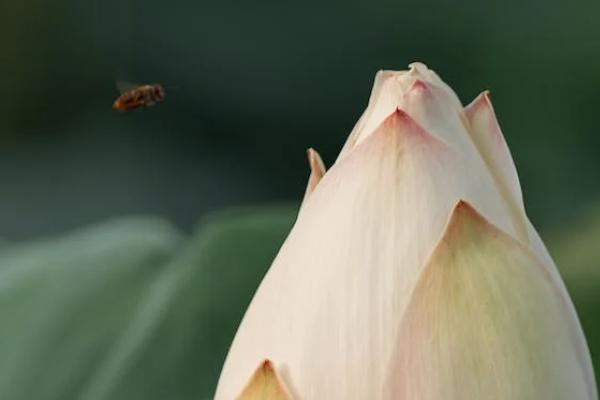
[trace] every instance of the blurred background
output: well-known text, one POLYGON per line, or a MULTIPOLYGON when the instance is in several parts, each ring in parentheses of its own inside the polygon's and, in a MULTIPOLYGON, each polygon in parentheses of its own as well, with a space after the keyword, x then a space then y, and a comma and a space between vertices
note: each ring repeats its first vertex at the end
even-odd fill
POLYGON ((600 118, 600 1, 529 1, 510 4, 505 1, 322 1, 64 0, 7 0, 0 2, 0 272, 0 309, 6 323, 0 330, 0 395, 13 399, 209 398, 225 353, 243 309, 290 226, 309 173, 304 149, 314 146, 330 166, 365 106, 378 69, 402 69, 417 59, 438 72, 466 104, 484 89, 488 89, 519 172, 528 212, 560 264, 572 268, 564 274, 576 302, 595 357, 600 354, 600 289, 597 263, 600 245, 600 118), (166 84, 167 100, 154 107, 123 114, 111 110, 119 81, 166 84), (243 280, 235 266, 252 262, 253 268, 243 280), (282 206, 237 209, 241 206, 268 203, 282 206), (238 297, 222 297, 234 285, 238 297), (167 397, 174 386, 186 393, 167 397), (30 385, 24 376, 35 377, 37 385, 30 385), (63 368, 47 369, 59 359, 63 368), (90 304, 79 300, 87 292, 90 304), (237 210, 212 213, 232 206, 237 210), (23 357, 22 348, 33 352, 23 357), (238 255, 227 250, 236 246, 238 255))
POLYGON ((50 234, 117 215, 139 213, 165 216, 187 231, 204 213, 223 206, 300 198, 308 172, 304 149, 314 145, 330 166, 367 101, 375 72, 380 68, 401 69, 417 59, 439 72, 466 104, 483 90, 488 88, 520 174, 528 211, 535 224, 545 230, 560 226, 599 198, 600 136, 597 109, 600 102, 600 3, 593 0, 574 3, 533 1, 522 3, 463 1, 382 1, 371 5, 361 1, 299 2, 274 1, 111 0, 4 0, 0 5, 0 77, 0 225, 3 236, 18 239, 50 234), (117 81, 160 82, 170 87, 165 104, 125 115, 111 110, 117 81))

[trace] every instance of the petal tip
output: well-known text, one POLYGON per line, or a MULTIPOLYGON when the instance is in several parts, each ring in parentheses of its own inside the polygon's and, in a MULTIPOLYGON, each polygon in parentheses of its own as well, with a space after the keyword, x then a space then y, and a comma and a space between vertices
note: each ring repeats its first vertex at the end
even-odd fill
POLYGON ((396 126, 400 124, 405 125, 403 124, 410 125, 417 125, 417 122, 405 111, 399 107, 397 107, 384 121, 383 125, 392 126, 396 126))
POLYGON ((487 136, 493 138, 495 144, 503 146, 505 145, 505 140, 500 128, 491 100, 489 91, 487 89, 481 93, 468 105, 464 108, 464 113, 471 127, 471 129, 480 132, 479 136, 487 136))
POLYGON ((424 130, 418 124, 407 112, 402 109, 398 107, 384 120, 381 126, 396 131, 419 131, 424 130))
POLYGON ((430 90, 430 86, 428 83, 421 79, 415 79, 410 88, 409 91, 410 92, 416 91, 421 92, 425 92, 430 90))
POLYGON ((426 64, 417 61, 409 64, 409 68, 411 72, 414 71, 419 73, 423 71, 428 71, 429 69, 426 64))
POLYGON ((487 109, 493 116, 493 107, 490 96, 490 90, 485 90, 479 94, 470 104, 465 107, 465 111, 470 120, 473 116, 473 115, 479 111, 483 109, 487 109))
POLYGON ((468 202, 461 198, 455 205, 451 213, 444 235, 444 241, 448 243, 458 238, 463 236, 464 233, 472 233, 476 231, 484 230, 493 235, 491 236, 497 236, 500 230, 493 225, 479 212, 468 202))
POLYGON ((286 387, 283 383, 272 362, 270 359, 265 359, 260 364, 252 375, 249 381, 239 396, 236 397, 236 400, 260 400, 264 399, 281 400, 292 400, 292 397, 286 387))
POLYGON ((305 195, 305 199, 313 192, 319 183, 326 172, 326 168, 318 152, 312 148, 307 148, 307 157, 310 169, 310 174, 305 195))
POLYGON ((307 156, 311 172, 317 174, 321 176, 325 173, 326 169, 321 157, 317 151, 313 148, 307 148, 307 156))
POLYGON ((462 223, 465 219, 474 220, 480 220, 484 218, 481 216, 470 203, 463 199, 459 199, 455 205, 451 214, 449 225, 462 223))
POLYGON ((402 109, 399 107, 387 117, 380 126, 379 132, 384 131, 386 135, 392 132, 401 136, 419 138, 418 142, 427 143, 434 147, 435 147, 445 143, 430 133, 418 123, 415 119, 402 109))
POLYGON ((473 215, 478 215, 478 214, 474 208, 470 203, 463 199, 461 199, 455 204, 454 209, 454 213, 467 213, 473 215))

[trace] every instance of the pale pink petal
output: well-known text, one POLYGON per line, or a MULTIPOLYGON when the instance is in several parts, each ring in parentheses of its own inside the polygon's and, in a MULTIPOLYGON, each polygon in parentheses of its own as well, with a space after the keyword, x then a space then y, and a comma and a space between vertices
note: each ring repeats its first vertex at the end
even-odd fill
POLYGON ((462 201, 455 207, 444 234, 421 274, 404 317, 398 326, 397 347, 390 358, 385 398, 413 400, 469 400, 490 399, 533 400, 596 399, 597 395, 586 344, 577 330, 578 322, 568 302, 548 271, 528 248, 491 224, 467 203, 462 201))
POLYGON ((513 160, 498 123, 487 91, 482 93, 470 104, 465 109, 465 115, 468 122, 468 131, 474 143, 478 149, 489 170, 497 184, 499 191, 511 209, 517 230, 519 239, 525 243, 529 241, 527 225, 520 184, 513 160))
POLYGON ((468 168, 459 151, 425 130, 405 112, 396 109, 376 131, 327 172, 304 205, 301 215, 253 299, 230 350, 220 381, 216 399, 230 399, 247 378, 247 373, 265 357, 283 361, 300 399, 365 399, 382 390, 386 367, 381 361, 388 358, 395 344, 394 334, 414 283, 429 254, 441 235, 448 216, 458 199, 465 198, 481 207, 493 220, 510 221, 507 211, 490 178, 476 169, 468 168))

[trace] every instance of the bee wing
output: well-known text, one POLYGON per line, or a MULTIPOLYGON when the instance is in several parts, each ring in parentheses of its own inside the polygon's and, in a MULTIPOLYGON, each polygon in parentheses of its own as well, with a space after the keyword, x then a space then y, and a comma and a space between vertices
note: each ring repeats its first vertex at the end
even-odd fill
POLYGON ((116 86, 119 92, 122 93, 133 90, 139 87, 140 85, 136 83, 125 81, 118 80, 116 83, 116 86))

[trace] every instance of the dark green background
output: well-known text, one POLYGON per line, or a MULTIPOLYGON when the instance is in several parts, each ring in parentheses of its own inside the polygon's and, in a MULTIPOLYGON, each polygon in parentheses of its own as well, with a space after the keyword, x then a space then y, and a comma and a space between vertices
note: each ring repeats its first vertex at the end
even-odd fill
POLYGON ((3 0, 0 5, 0 225, 3 235, 13 238, 36 237, 117 215, 140 213, 164 216, 187 230, 207 211, 230 205, 298 198, 303 192, 307 171, 304 149, 314 145, 330 165, 366 104, 375 72, 380 68, 401 69, 417 59, 430 65, 455 89, 465 104, 488 88, 520 174, 529 212, 535 224, 545 229, 559 227, 599 197, 600 94, 600 2, 595 0, 571 2, 553 1, 499 2, 477 1, 327 1, 63 0, 3 0), (164 83, 173 86, 164 105, 122 116, 111 110, 117 80, 164 83))
POLYGON ((308 174, 304 148, 316 146, 329 166, 365 106, 375 72, 380 68, 400 69, 419 59, 437 71, 466 103, 488 88, 519 172, 528 212, 558 262, 579 311, 595 361, 600 359, 600 272, 598 266, 600 239, 600 117, 600 2, 523 2, 437 1, 333 2, 146 0, 5 0, 0 3, 0 239, 0 397, 13 400, 198 399, 211 397, 225 353, 246 305, 292 223, 308 174), (168 84, 167 102, 150 109, 120 115, 111 109, 118 80, 168 84), (226 207, 260 203, 265 206, 217 211, 226 207))

